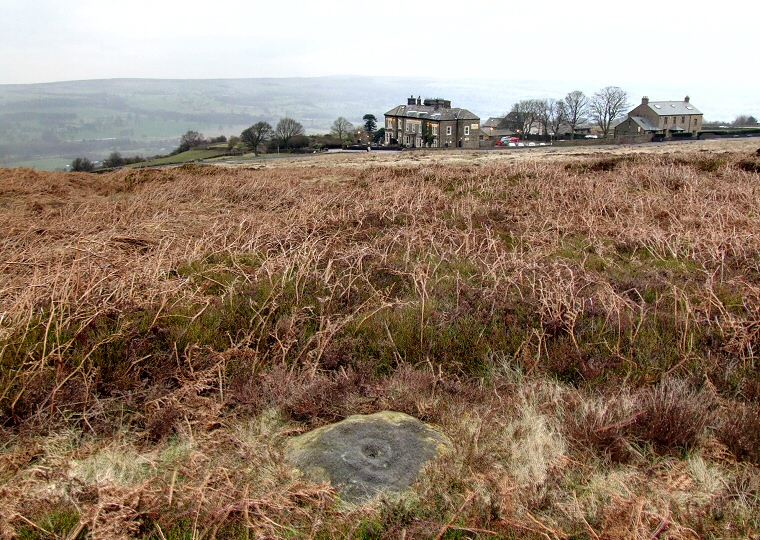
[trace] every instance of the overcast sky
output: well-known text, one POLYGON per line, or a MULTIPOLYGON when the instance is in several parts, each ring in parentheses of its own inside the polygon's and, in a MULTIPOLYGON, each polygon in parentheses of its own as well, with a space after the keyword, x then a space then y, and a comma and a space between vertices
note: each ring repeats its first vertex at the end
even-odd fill
POLYGON ((599 84, 651 89, 652 99, 679 99, 684 96, 659 96, 658 89, 680 88, 698 98, 701 89, 721 84, 732 92, 756 93, 760 85, 760 49, 755 38, 760 18, 760 3, 752 1, 588 0, 563 1, 507 0, 414 1, 263 0, 0 0, 0 84, 107 78, 227 78, 356 75, 518 79, 588 82, 591 93, 599 84))

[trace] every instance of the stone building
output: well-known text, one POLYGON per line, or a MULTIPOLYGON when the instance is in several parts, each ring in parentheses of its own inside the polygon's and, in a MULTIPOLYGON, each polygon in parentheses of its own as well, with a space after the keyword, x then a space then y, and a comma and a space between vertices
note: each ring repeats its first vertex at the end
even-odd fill
POLYGON ((636 136, 650 134, 668 138, 674 135, 692 136, 696 137, 702 127, 703 117, 702 113, 691 104, 689 95, 682 101, 649 101, 649 97, 642 97, 642 103, 628 113, 628 117, 615 127, 615 137, 636 136))
POLYGON ((479 148, 480 118, 466 109, 452 108, 450 100, 440 99, 423 99, 410 96, 406 105, 400 105, 385 113, 385 144, 397 144, 408 147, 457 148, 479 148))
POLYGON ((505 117, 489 117, 487 120, 481 123, 480 132, 480 137, 481 141, 487 141, 491 140, 493 142, 498 140, 502 137, 514 135, 514 131, 504 127, 505 117))

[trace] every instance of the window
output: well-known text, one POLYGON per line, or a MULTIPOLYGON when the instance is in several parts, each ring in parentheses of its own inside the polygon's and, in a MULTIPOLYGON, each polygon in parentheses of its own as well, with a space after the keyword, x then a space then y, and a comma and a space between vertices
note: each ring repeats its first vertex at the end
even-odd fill
POLYGON ((685 123, 685 116, 682 116, 681 122, 682 124, 685 123))
POLYGON ((664 117, 664 124, 667 125, 668 123, 668 117, 664 117))
POLYGON ((447 126, 446 129, 446 135, 451 135, 452 133, 452 128, 451 126, 447 126))
POLYGON ((464 129, 464 134, 465 136, 469 136, 470 132, 470 128, 469 126, 465 126, 464 129))

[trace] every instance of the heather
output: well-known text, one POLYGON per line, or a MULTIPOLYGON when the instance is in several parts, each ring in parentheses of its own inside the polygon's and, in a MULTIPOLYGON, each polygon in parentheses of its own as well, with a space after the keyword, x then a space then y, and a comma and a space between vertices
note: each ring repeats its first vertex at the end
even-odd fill
POLYGON ((190 166, 89 175, 0 169, 0 536, 11 538, 354 538, 664 538, 751 537, 760 529, 760 367, 756 358, 760 328, 760 160, 747 144, 675 145, 656 150, 623 150, 490 155, 440 152, 267 162, 253 167, 190 166), (371 505, 345 506, 328 484, 312 484, 297 474, 282 456, 287 438, 349 415, 397 410, 438 426, 454 441, 455 451, 430 466, 408 494, 371 505))

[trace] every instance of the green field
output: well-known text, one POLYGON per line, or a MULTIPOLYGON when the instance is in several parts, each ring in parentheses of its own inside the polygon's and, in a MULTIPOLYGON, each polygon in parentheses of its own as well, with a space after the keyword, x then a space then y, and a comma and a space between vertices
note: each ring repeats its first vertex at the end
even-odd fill
POLYGON ((207 160, 227 155, 227 150, 209 148, 211 149, 194 149, 171 156, 156 159, 134 165, 133 167, 142 167, 163 165, 184 163, 207 160))

